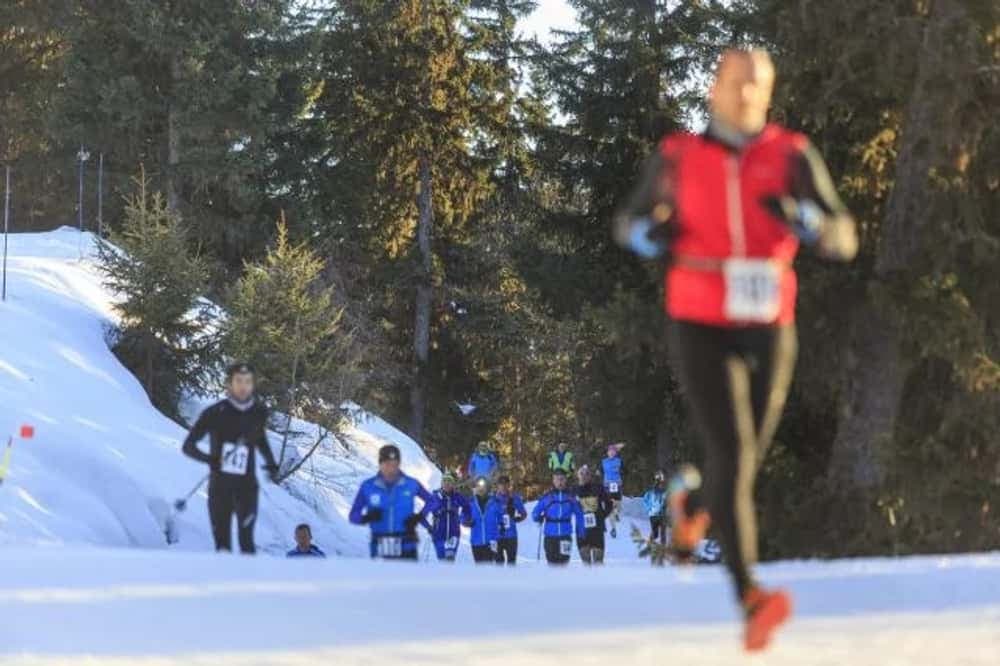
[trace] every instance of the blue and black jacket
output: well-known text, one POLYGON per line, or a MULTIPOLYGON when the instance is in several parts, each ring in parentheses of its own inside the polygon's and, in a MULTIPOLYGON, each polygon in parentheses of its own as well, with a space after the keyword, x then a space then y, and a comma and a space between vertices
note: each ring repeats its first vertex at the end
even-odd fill
POLYGON ((666 494, 666 489, 654 486, 645 492, 643 499, 643 504, 648 516, 652 517, 661 516, 663 513, 666 494))
POLYGON ((287 553, 286 557, 290 558, 307 557, 326 558, 325 554, 321 549, 314 545, 311 545, 309 550, 305 552, 300 551, 297 547, 291 550, 287 553))
POLYGON ((434 496, 438 503, 438 508, 432 512, 432 522, 430 530, 434 542, 444 543, 451 538, 459 538, 461 533, 461 525, 466 522, 471 510, 469 500, 455 489, 449 493, 440 489, 434 492, 434 496))
POLYGON ((584 538, 586 533, 585 522, 581 504, 573 494, 569 491, 553 489, 539 499, 532 513, 532 517, 535 522, 544 522, 544 537, 562 538, 571 537, 574 532, 574 520, 576 533, 578 540, 584 538))
POLYGON ((620 492, 622 484, 622 461, 619 455, 614 457, 605 457, 602 461, 603 480, 605 488, 609 488, 610 484, 615 484, 618 490, 612 492, 620 492))
POLYGON ((499 471, 500 463, 499 457, 495 453, 491 452, 485 454, 475 451, 470 457, 467 468, 468 477, 474 481, 479 478, 485 478, 491 481, 495 474, 499 471))
POLYGON ((517 523, 521 522, 526 519, 528 515, 521 496, 517 494, 505 495, 496 494, 491 498, 487 513, 493 515, 498 524, 498 539, 518 539, 517 523))
POLYGON ((469 501, 470 508, 469 519, 466 523, 470 528, 470 544, 475 547, 484 546, 491 546, 499 537, 499 516, 491 497, 484 496, 480 497, 473 495, 469 501))
POLYGON ((390 483, 383 478, 380 473, 362 483, 349 514, 350 522, 358 525, 369 524, 371 531, 370 553, 372 557, 377 557, 379 540, 388 537, 398 537, 401 541, 401 554, 405 556, 414 554, 417 548, 416 523, 426 521, 426 515, 438 510, 438 500, 416 480, 402 473, 394 483, 390 483), (382 512, 379 518, 373 521, 369 520, 369 512, 376 509, 382 512), (425 503, 420 511, 416 511, 415 502, 418 497, 425 503))

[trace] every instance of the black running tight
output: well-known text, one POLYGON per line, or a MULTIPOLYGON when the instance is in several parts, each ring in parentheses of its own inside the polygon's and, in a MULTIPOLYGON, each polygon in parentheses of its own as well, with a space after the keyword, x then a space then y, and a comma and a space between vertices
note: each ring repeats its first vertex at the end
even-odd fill
POLYGON ((794 326, 769 327, 723 328, 680 322, 674 324, 674 349, 681 383, 705 450, 705 488, 703 496, 722 546, 723 554, 740 598, 753 583, 751 568, 758 559, 757 525, 753 492, 757 473, 779 423, 794 369, 797 352, 797 338, 794 326))

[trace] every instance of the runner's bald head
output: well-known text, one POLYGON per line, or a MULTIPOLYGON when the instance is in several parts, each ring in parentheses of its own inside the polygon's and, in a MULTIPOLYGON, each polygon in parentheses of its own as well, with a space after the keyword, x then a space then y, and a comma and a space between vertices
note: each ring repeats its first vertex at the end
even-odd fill
POLYGON ((774 84, 775 70, 769 54, 762 50, 728 49, 720 57, 709 96, 709 103, 713 118, 746 134, 754 134, 760 131, 765 124, 774 84))

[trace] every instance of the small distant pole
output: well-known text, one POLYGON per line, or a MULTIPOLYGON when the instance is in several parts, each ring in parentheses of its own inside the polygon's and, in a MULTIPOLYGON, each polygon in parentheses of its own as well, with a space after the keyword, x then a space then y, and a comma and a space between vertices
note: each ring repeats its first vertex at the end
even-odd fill
POLYGON ((6 302, 7 270, 8 242, 9 230, 9 224, 10 180, 11 172, 9 164, 5 169, 5 186, 4 209, 4 240, 3 255, 2 278, 2 300, 6 302))
POLYGON ((84 163, 89 159, 90 155, 81 144, 80 150, 77 155, 79 166, 78 208, 78 227, 80 234, 78 241, 78 251, 82 261, 82 235, 84 230, 83 215, 84 163))
POLYGON ((97 215, 98 229, 98 237, 103 239, 103 151, 99 155, 98 191, 98 211, 97 215))

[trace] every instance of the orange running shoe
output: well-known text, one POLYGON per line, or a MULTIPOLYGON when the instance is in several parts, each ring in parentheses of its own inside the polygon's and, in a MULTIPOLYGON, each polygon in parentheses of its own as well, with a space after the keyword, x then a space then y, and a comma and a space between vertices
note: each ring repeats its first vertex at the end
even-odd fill
POLYGON ((765 649, 771 641, 772 634, 787 621, 792 612, 792 601, 790 595, 784 590, 768 591, 755 587, 744 594, 743 605, 746 615, 746 623, 744 641, 744 647, 749 652, 755 652, 765 649))

